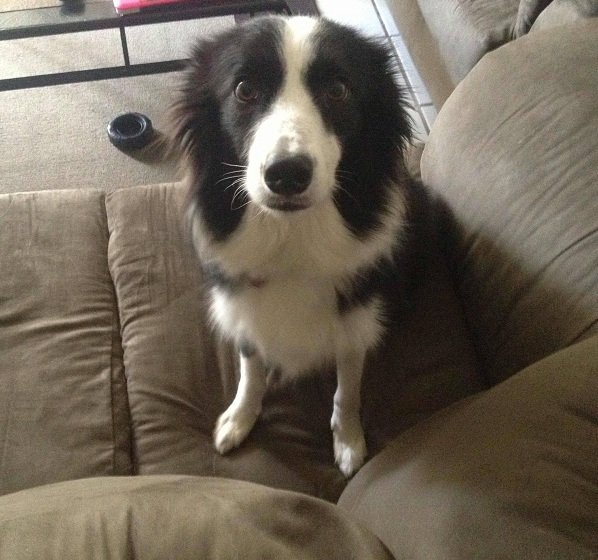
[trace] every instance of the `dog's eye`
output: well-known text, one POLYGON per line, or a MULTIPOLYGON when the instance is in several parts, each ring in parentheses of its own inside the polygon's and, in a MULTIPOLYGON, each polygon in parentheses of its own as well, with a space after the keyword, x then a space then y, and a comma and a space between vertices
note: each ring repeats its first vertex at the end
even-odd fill
POLYGON ((340 102, 345 100, 348 96, 349 90, 347 86, 344 82, 340 80, 336 80, 329 85, 326 90, 326 96, 331 100, 336 102, 340 102))
POLYGON ((245 103, 249 103, 253 102, 257 100, 259 96, 259 92, 257 88, 252 85, 249 81, 245 80, 238 83, 234 91, 235 96, 240 102, 245 103))

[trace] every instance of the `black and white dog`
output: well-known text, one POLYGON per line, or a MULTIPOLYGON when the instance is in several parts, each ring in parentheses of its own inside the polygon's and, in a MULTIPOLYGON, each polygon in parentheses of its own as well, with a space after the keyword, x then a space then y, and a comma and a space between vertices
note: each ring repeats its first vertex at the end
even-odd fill
POLYGON ((394 78, 390 55, 385 48, 350 29, 325 20, 302 17, 261 17, 196 45, 179 99, 174 105, 174 141, 182 148, 190 191, 190 217, 194 244, 210 281, 212 318, 223 334, 235 342, 240 352, 240 381, 234 401, 220 417, 214 431, 215 448, 222 454, 242 443, 257 420, 266 387, 266 368, 274 367, 297 373, 335 362, 338 382, 331 421, 336 462, 347 477, 362 466, 367 450, 360 420, 360 386, 366 353, 378 343, 408 275, 407 262, 415 232, 420 194, 405 173, 402 152, 410 137, 410 123, 394 78))

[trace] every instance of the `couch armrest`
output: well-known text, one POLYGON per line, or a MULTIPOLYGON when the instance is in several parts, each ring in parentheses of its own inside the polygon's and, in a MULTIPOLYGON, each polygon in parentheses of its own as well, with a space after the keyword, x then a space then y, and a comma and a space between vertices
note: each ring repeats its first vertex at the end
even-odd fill
POLYGON ((363 468, 349 484, 340 498, 339 505, 365 523, 391 550, 396 557, 425 560, 457 558, 594 559, 597 551, 598 509, 598 439, 595 434, 598 417, 598 335, 544 359, 490 390, 461 402, 409 430, 363 468))
POLYGON ((374 536, 333 505, 311 497, 239 481, 210 478, 175 476, 144 476, 124 478, 95 478, 39 487, 0 498, 0 558, 14 560, 46 559, 105 560, 119 558, 197 560, 261 560, 266 558, 311 560, 328 559, 392 560, 388 552, 374 536))

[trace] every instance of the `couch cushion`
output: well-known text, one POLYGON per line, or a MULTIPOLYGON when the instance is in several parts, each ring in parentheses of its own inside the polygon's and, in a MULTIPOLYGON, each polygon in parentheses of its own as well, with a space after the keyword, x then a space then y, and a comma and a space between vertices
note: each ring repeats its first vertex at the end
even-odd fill
POLYGON ((459 403, 405 433, 360 471, 345 490, 338 504, 370 527, 398 558, 429 560, 474 558, 479 559, 507 558, 533 560, 594 559, 598 550, 598 437, 598 335, 537 363, 487 392, 459 403))
MULTIPOLYGON (((435 105, 439 110, 457 85, 481 58, 486 53, 507 42, 528 32, 537 17, 552 0, 386 0, 401 35, 435 105)), ((570 0, 581 2, 586 0, 570 0)))
POLYGON ((503 379, 527 365, 598 330, 598 139, 598 73, 595 68, 598 52, 598 19, 570 26, 563 26, 530 34, 486 56, 455 91, 438 116, 422 158, 422 179, 442 196, 455 215, 455 264, 461 298, 487 373, 492 382, 503 379))
POLYGON ((554 0, 520 0, 517 16, 513 28, 512 35, 514 39, 522 36, 528 32, 538 17, 549 4, 554 3, 554 0))
POLYGON ((376 538, 331 504, 302 495, 270 489, 253 484, 221 479, 168 476, 155 477, 109 478, 91 479, 51 485, 0 497, 0 557, 13 560, 37 559, 52 560, 101 560, 133 558, 144 560, 156 559, 197 560, 266 559, 289 560, 330 559, 391 560, 391 556, 376 538))
POLYGON ((538 16, 530 31, 537 31, 565 24, 569 24, 582 21, 587 18, 598 17, 598 3, 594 0, 552 0, 551 4, 538 16))
MULTIPOLYGON (((250 436, 239 449, 221 458, 213 449, 211 433, 217 417, 234 397, 239 374, 235 351, 211 332, 198 262, 181 226, 185 192, 181 184, 136 187, 115 191, 106 197, 110 233, 109 260, 119 302, 125 362, 134 434, 134 449, 137 471, 142 474, 175 473, 227 476, 305 492, 336 501, 346 482, 334 465, 329 425, 336 382, 333 371, 292 379, 272 372, 262 414, 250 436)), ((436 267, 431 270, 403 324, 391 332, 385 344, 369 360, 364 380, 363 417, 370 453, 375 454, 401 430, 480 387, 475 360, 452 288, 440 259, 435 259, 436 267)))
POLYGON ((507 42, 511 39, 513 27, 517 18, 520 0, 428 0, 423 2, 418 0, 419 8, 434 39, 447 71, 454 85, 460 82, 480 59, 486 53, 507 42))
MULTIPOLYGON (((125 363, 133 427, 136 472, 141 474, 174 473, 227 476, 336 498, 345 484, 328 456, 328 446, 319 442, 326 439, 328 420, 319 414, 320 406, 311 409, 308 421, 287 435, 287 419, 297 407, 277 394, 275 379, 270 404, 264 411, 272 410, 273 421, 266 421, 257 426, 249 442, 236 452, 222 458, 213 448, 212 431, 217 417, 234 397, 238 378, 238 368, 235 352, 211 332, 198 261, 183 229, 183 205, 185 194, 181 184, 146 186, 112 192, 107 197, 107 210, 110 233, 109 260, 119 302, 125 363)), ((320 399, 310 391, 310 395, 320 404, 320 399)))
POLYGON ((130 473, 129 428, 115 298, 106 258, 108 236, 103 195, 96 191, 71 190, 0 195, 0 387, 0 494, 36 485, 77 477, 130 473))

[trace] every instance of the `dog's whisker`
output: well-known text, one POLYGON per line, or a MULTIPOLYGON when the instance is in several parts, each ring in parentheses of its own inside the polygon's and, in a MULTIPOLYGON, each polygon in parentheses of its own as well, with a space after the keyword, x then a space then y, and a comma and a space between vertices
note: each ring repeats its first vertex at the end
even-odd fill
POLYGON ((245 173, 241 173, 235 172, 236 173, 226 174, 222 176, 222 180, 238 178, 243 178, 245 177, 245 173))
POLYGON ((224 178, 215 183, 215 184, 219 184, 219 183, 228 181, 229 185, 225 187, 224 191, 228 190, 228 189, 242 181, 244 181, 244 177, 239 177, 235 178, 231 177, 232 178, 224 178))
POLYGON ((246 169, 234 169, 224 173, 225 175, 228 174, 238 174, 245 173, 246 171, 246 169))
POLYGON ((337 179, 338 178, 344 179, 358 185, 359 183, 358 177, 356 173, 339 169, 336 172, 337 179))
POLYGON ((240 177, 245 176, 245 172, 243 171, 233 171, 225 173, 221 176, 226 177, 240 177))
POLYGON ((220 179, 215 183, 217 184, 226 180, 228 180, 236 178, 244 178, 246 174, 245 175, 245 171, 239 170, 232 170, 234 171, 227 172, 222 175, 221 179, 220 179))
POLYGON ((360 202, 357 199, 354 195, 340 184, 340 183, 336 182, 335 187, 346 195, 356 203, 356 205, 361 206, 360 202))
POLYGON ((238 210, 250 203, 250 199, 245 190, 245 183, 241 183, 237 188, 231 200, 231 207, 230 205, 231 210, 238 210), (246 200, 244 203, 239 206, 235 207, 234 205, 237 198, 241 194, 245 196, 246 200))
POLYGON ((246 206, 250 204, 251 200, 248 199, 247 201, 242 204, 238 205, 240 206, 233 207, 231 204, 231 210, 235 211, 238 210, 239 210, 246 206))
POLYGON ((265 209, 261 207, 258 206, 257 205, 255 214, 250 218, 250 221, 252 221, 256 219, 265 214, 265 209))
POLYGON ((233 201, 236 196, 237 196, 242 192, 245 190, 245 186, 244 182, 241 182, 237 181, 238 185, 233 196, 233 201))
POLYGON ((231 167, 235 167, 243 169, 247 169, 247 167, 249 166, 245 165, 234 164, 226 162, 221 162, 222 164, 223 165, 231 167))
POLYGON ((226 191, 235 186, 240 185, 243 187, 244 187, 244 182, 243 178, 238 178, 225 188, 224 191, 226 191))
POLYGON ((345 187, 342 186, 342 182, 348 185, 354 185, 358 187, 360 184, 358 180, 354 178, 349 176, 345 177, 339 176, 337 174, 336 181, 336 186, 340 189, 345 190, 343 191, 347 192, 345 188, 345 187))
POLYGON ((230 185, 223 190, 226 190, 240 181, 244 181, 244 175, 241 176, 237 177, 223 177, 217 181, 216 181, 215 185, 219 184, 220 183, 228 181, 232 181, 230 185))

